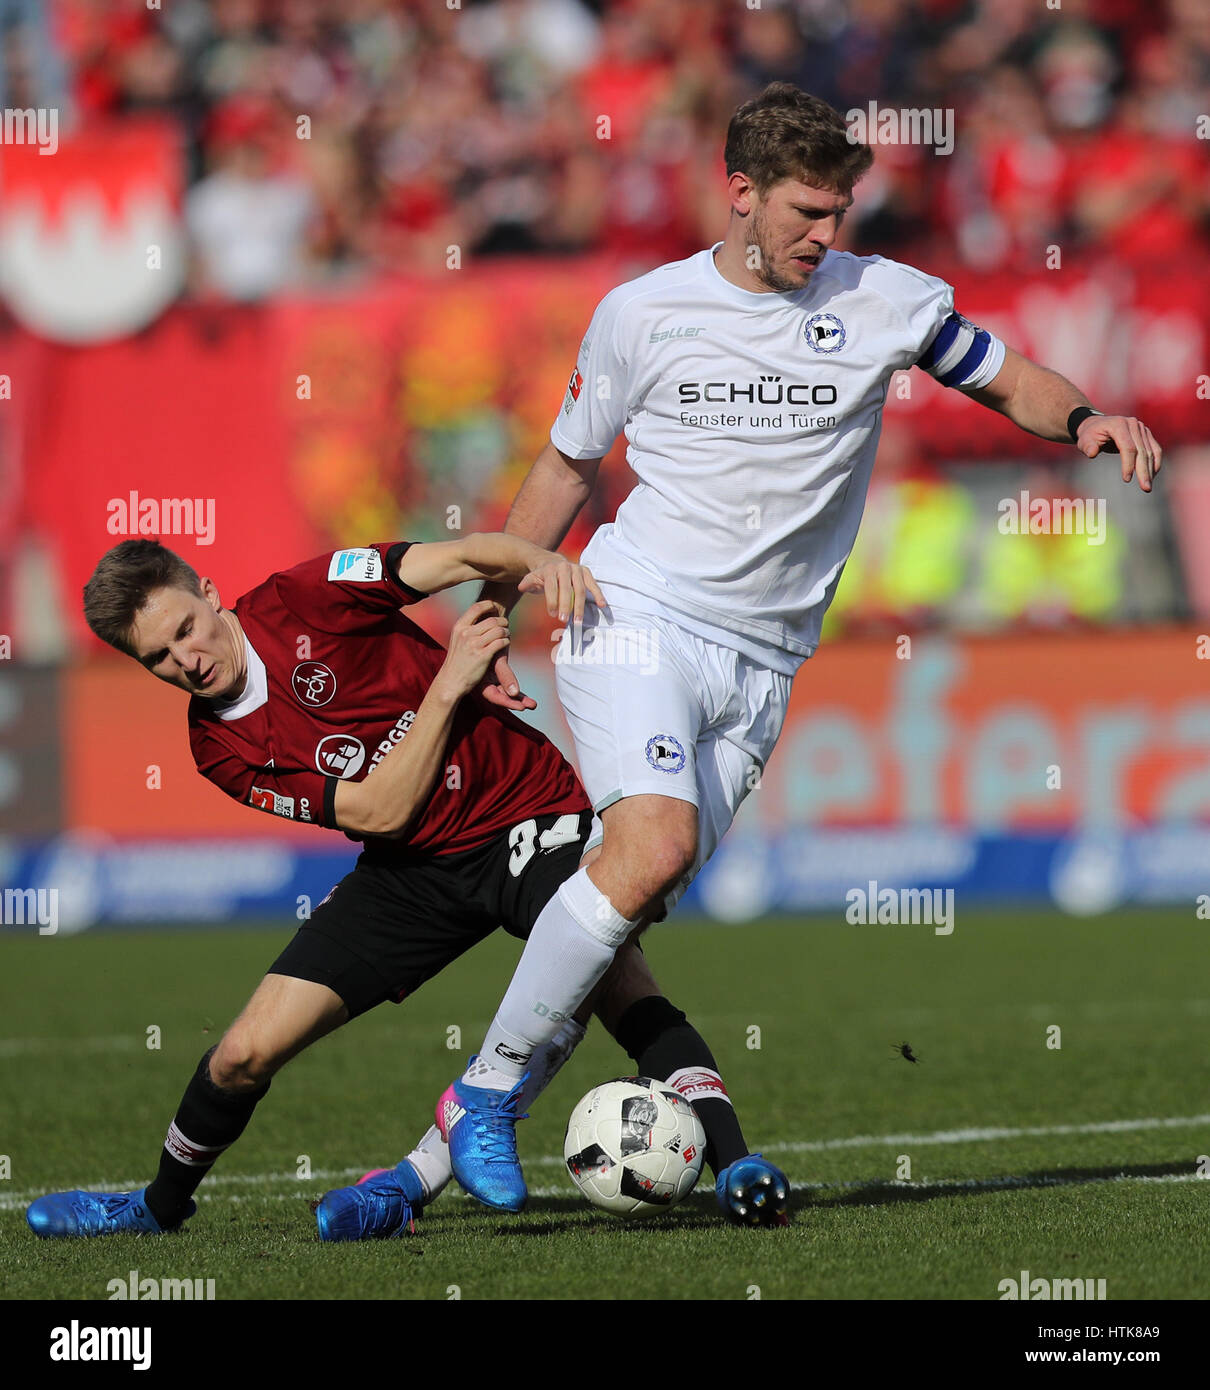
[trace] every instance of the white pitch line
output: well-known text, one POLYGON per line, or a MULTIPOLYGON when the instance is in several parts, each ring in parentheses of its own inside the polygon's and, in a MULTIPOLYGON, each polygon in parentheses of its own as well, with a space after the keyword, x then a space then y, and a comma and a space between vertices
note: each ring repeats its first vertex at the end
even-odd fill
MULTIPOLYGON (((1014 1128, 1004 1127, 940 1131, 924 1134, 865 1135, 818 1141, 792 1141, 765 1145, 765 1152, 802 1153, 851 1148, 915 1145, 919 1146, 985 1142, 1032 1137, 1128 1132, 1210 1125, 1210 1113, 1185 1117, 1150 1117, 1079 1124, 1014 1128)), ((292 1174, 234 1174, 221 1172, 205 1179, 208 1192, 216 1187, 241 1186, 255 1187, 288 1182, 321 1182, 361 1175, 369 1165, 330 1169, 314 1169, 308 1179, 299 1180, 292 1174)), ((84 1190, 121 1192, 139 1188, 147 1178, 119 1181, 100 1179, 84 1184, 84 1190)), ((11 1210, 44 1194, 44 1188, 9 1192, 0 1197, 0 1210, 11 1210)), ((564 1166, 564 1158, 551 1155, 526 1158, 525 1167, 564 1166)), ((945 1184, 982 1183, 984 1179, 946 1179, 945 1184)), ((831 1187, 845 1184, 815 1184, 796 1182, 795 1187, 831 1187)), ((1130 1178, 1126 1180, 1166 1181, 1170 1179, 1130 1178)), ((1055 1179, 1056 1183, 1082 1180, 1055 1179)), ((904 1183, 908 1188, 920 1184, 904 1183)))
MULTIPOLYGON (((299 1179, 287 1172, 275 1173, 243 1174, 217 1173, 204 1179, 207 1190, 222 1186, 267 1186, 273 1184, 295 1182, 301 1187, 310 1182, 320 1182, 351 1177, 359 1177, 368 1170, 367 1164, 334 1169, 314 1169, 308 1179, 299 1179)), ((139 1189, 147 1184, 148 1180, 145 1176, 139 1179, 116 1181, 101 1179, 85 1184, 80 1191, 125 1192, 139 1189)), ((0 1210, 3 1202, 30 1201, 44 1194, 44 1189, 10 1192, 0 1198, 0 1210)))
POLYGON ((1018 1188, 1055 1187, 1101 1183, 1132 1182, 1162 1184, 1203 1180, 1198 1172, 1191 1171, 1187 1173, 1155 1175, 1121 1173, 1112 1175, 1079 1177, 1001 1175, 979 1178, 922 1178, 918 1180, 869 1179, 822 1183, 792 1182, 792 1188, 803 1191, 913 1189, 917 1191, 950 1190, 997 1190, 1018 1188))
POLYGON ((1210 1125, 1210 1113, 1184 1117, 1156 1117, 1075 1124, 1011 1128, 1007 1127, 987 1127, 937 1131, 921 1134, 860 1135, 830 1140, 778 1142, 767 1144, 763 1151, 802 1153, 893 1145, 939 1145, 986 1142, 1023 1138, 1106 1133, 1117 1133, 1210 1125))

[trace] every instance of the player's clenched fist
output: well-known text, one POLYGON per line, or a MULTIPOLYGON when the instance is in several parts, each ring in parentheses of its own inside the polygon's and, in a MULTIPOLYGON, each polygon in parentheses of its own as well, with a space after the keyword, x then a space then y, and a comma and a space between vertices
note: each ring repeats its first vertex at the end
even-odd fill
POLYGON ((459 697, 467 694, 479 684, 495 657, 508 647, 508 622, 499 604, 489 600, 481 600, 472 605, 455 623, 450 633, 447 657, 437 678, 459 697))

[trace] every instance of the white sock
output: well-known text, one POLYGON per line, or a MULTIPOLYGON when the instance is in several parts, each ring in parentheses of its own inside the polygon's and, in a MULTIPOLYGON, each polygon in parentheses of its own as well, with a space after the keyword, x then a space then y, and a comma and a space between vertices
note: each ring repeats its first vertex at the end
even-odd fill
POLYGON ((638 923, 624 918, 592 882, 586 869, 581 869, 561 885, 539 915, 479 1055, 488 1072, 464 1078, 471 1084, 498 1090, 508 1090, 528 1071, 535 1049, 551 1041, 607 970, 618 948, 638 923))
POLYGON ((411 1152, 407 1155, 407 1159, 416 1170, 424 1187, 426 1204, 434 1200, 451 1178, 451 1170, 448 1146, 442 1138, 439 1130, 434 1124, 429 1129, 411 1152))
POLYGON ((497 1068, 483 1056, 477 1054, 470 1061, 462 1076, 462 1080, 475 1087, 508 1091, 515 1085, 518 1077, 497 1068))
MULTIPOLYGON (((523 1113, 550 1083, 586 1034, 586 1028, 574 1019, 570 1019, 561 1026, 553 1039, 536 1050, 530 1059, 529 1078, 520 1094, 519 1110, 523 1113)), ((417 1172, 425 1189, 425 1204, 430 1205, 439 1196, 452 1177, 449 1149, 436 1126, 432 1126, 407 1157, 417 1172)))
POLYGON ((547 1087, 586 1035, 586 1027, 573 1018, 566 1021, 550 1041, 538 1047, 532 1055, 528 1070, 529 1074, 519 1098, 519 1111, 524 1112, 547 1087))

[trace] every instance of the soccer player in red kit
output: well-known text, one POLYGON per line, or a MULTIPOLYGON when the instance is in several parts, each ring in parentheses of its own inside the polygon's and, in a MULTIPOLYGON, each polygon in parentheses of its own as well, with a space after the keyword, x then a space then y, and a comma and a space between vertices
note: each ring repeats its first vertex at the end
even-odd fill
MULTIPOLYGON (((365 845, 357 864, 300 928, 220 1042, 202 1058, 167 1133, 155 1181, 136 1193, 57 1193, 32 1203, 27 1221, 40 1236, 89 1236, 122 1230, 155 1233, 177 1228, 197 1210, 191 1196, 219 1155, 239 1137, 278 1069, 312 1042, 379 1003, 400 1001, 498 926, 523 939, 549 897, 577 868, 593 816, 572 768, 542 734, 472 693, 509 640, 499 604, 480 600, 454 624, 448 651, 399 612, 431 592, 477 578, 545 592, 552 611, 580 616, 588 593, 601 600, 590 572, 530 543, 498 534, 436 544, 395 543, 335 551, 273 576, 225 610, 216 586, 154 540, 126 540, 103 557, 85 590, 85 616, 93 632, 166 682, 190 692, 189 735, 198 771, 239 801, 263 812, 344 832, 365 845)), ((721 1166, 747 1152, 706 1044, 659 992, 636 948, 632 949, 596 1007, 642 1070, 695 1077, 691 1090, 721 1166)), ((449 1180, 449 1153, 434 1127, 403 1162, 326 1196, 316 1212, 322 1238, 336 1240, 398 1234, 449 1180)), ((569 1018, 549 1052, 535 1059, 527 1101, 547 1082, 584 1032, 569 1018)))

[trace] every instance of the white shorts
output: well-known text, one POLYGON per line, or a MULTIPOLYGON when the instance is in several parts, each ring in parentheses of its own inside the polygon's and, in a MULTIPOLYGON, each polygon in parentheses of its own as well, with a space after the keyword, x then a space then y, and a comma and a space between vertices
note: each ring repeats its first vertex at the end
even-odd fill
MULTIPOLYGON (((576 747, 581 777, 597 814, 624 797, 654 793, 690 802, 699 812, 699 851, 692 869, 668 900, 670 907, 713 853, 772 752, 784 722, 793 677, 766 668, 747 655, 685 630, 670 611, 660 616, 627 609, 626 591, 605 585, 613 623, 592 603, 586 609, 581 649, 574 650, 570 624, 556 649, 556 686, 576 747)), ((601 841, 601 833, 594 830, 586 849, 601 841)))

